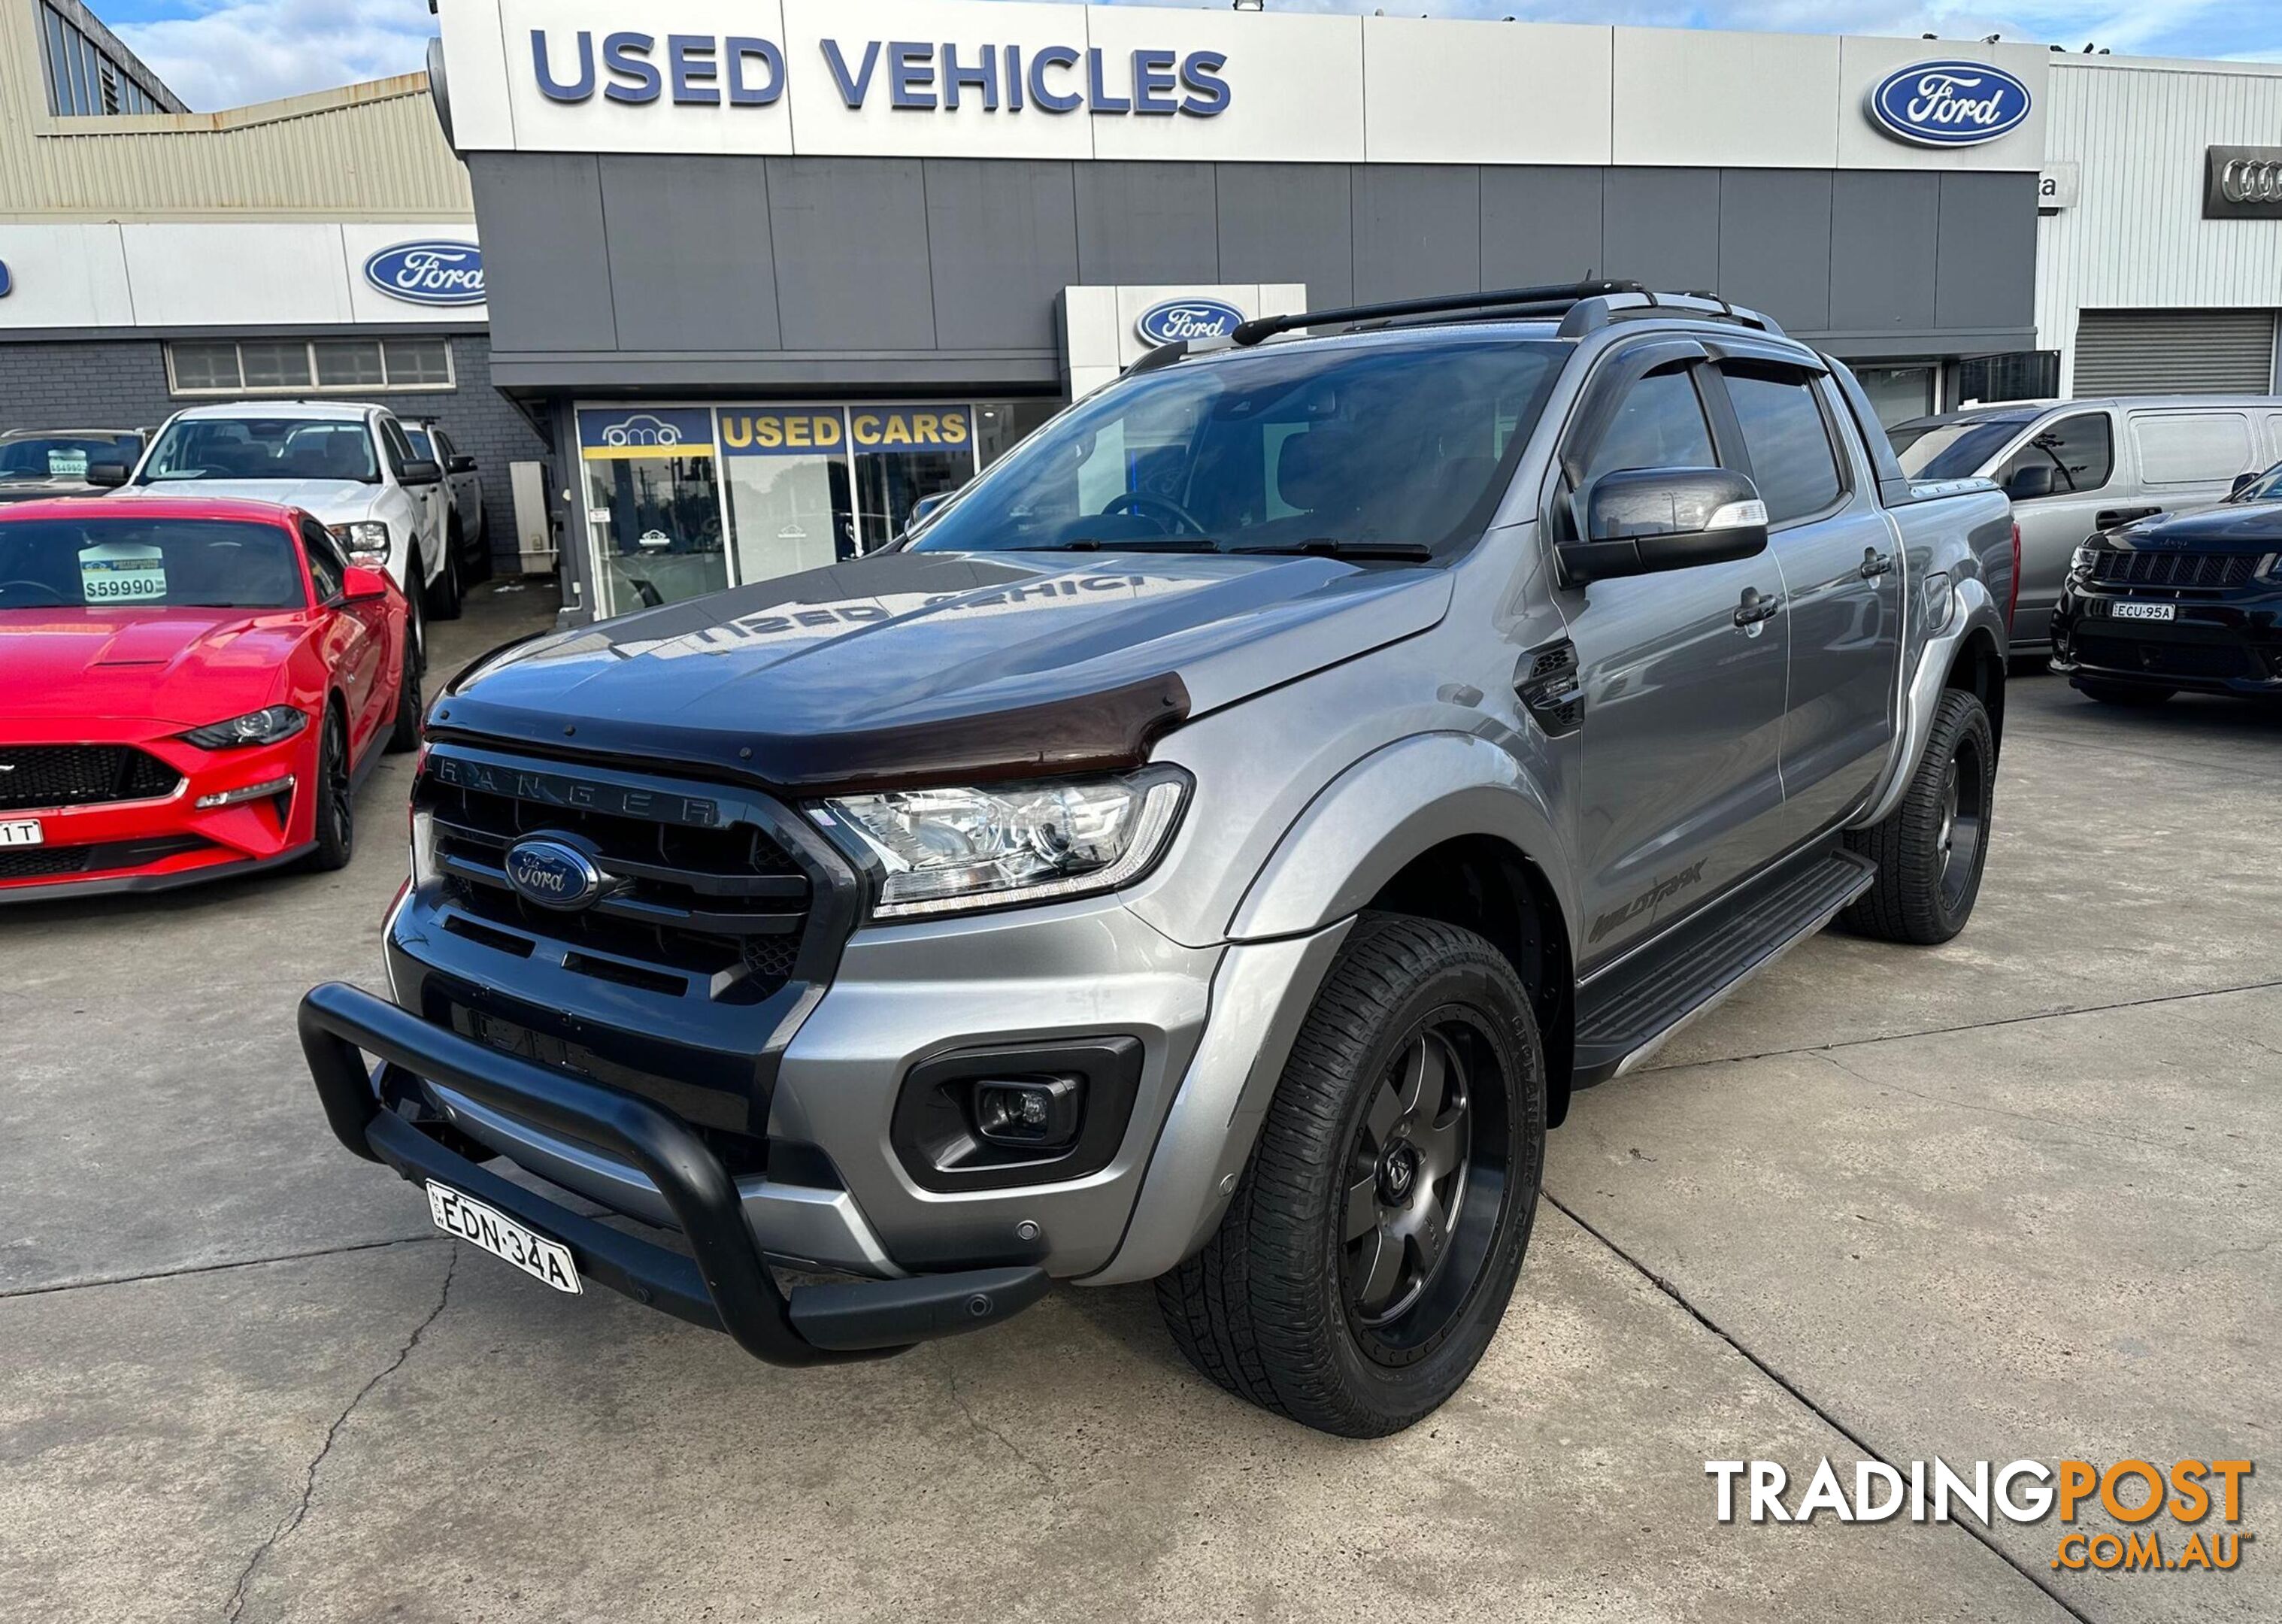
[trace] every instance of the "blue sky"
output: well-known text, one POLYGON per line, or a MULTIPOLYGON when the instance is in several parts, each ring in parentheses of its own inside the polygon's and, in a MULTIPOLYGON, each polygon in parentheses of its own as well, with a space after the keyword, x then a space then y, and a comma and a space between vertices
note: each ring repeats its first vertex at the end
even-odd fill
MULTIPOLYGON (((2282 0, 1268 0, 1272 9, 1349 12, 1378 10, 1454 16, 1517 16, 1532 19, 1913 36, 1929 31, 1953 40, 2001 36, 2078 50, 2090 41, 2124 54, 2282 59, 2282 0)), ((97 13, 196 109, 211 109, 417 69, 434 25, 423 0, 91 0, 97 13)), ((643 8, 630 0, 628 16, 638 19, 643 8)))

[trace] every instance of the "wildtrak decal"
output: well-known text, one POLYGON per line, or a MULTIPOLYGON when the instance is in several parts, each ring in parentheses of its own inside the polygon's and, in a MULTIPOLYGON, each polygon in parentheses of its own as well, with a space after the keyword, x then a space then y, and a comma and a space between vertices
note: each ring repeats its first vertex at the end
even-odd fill
POLYGON ((1643 913, 1650 913, 1663 902, 1700 882, 1704 860, 1700 859, 1687 868, 1658 881, 1619 908, 1599 916, 1591 930, 1587 943, 1597 943, 1611 932, 1643 913))

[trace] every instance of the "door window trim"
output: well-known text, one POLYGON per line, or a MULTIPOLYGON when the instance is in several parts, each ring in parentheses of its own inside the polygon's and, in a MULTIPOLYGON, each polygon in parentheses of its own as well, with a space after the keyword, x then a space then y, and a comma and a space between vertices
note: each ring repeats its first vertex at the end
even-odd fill
POLYGON ((1820 416, 1827 444, 1838 476, 1839 486, 1836 498, 1823 508, 1769 524, 1770 538, 1836 517, 1851 506, 1860 487, 1851 450, 1847 450, 1824 385, 1828 374, 1790 361, 1740 354, 1713 361, 1711 370, 1718 376, 1719 405, 1734 424, 1735 461, 1729 461, 1726 447, 1722 447, 1723 464, 1758 483, 1739 420, 1727 390, 1727 369, 1731 365, 1770 374, 1792 374, 1772 381, 1804 385, 1820 416))

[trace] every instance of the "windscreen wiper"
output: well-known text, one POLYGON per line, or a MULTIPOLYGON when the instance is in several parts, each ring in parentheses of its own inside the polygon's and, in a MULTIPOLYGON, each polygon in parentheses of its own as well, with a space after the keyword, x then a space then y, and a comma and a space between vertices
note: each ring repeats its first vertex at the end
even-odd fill
POLYGON ((1222 550, 1215 540, 1207 537, 1163 536, 1106 540, 1097 538, 1082 537, 1039 546, 1023 550, 1105 552, 1132 551, 1217 552, 1222 550))
POLYGON ((1431 562, 1434 549, 1424 543, 1393 540, 1368 540, 1318 537, 1294 543, 1241 548, 1233 550, 1242 554, 1312 555, 1347 559, 1378 559, 1431 562))

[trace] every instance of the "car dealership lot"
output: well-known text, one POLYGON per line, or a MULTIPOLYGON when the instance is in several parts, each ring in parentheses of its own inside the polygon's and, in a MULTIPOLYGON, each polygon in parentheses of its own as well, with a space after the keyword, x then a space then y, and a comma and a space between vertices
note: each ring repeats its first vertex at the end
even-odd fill
MULTIPOLYGON (((2282 720, 2213 701, 2115 713, 2041 678, 2014 683, 1988 880, 1973 925, 1934 951, 1822 936, 1674 1041, 1649 1070, 1586 1095, 1551 1141, 1547 1202, 1509 1323, 1471 1385, 1417 1430, 1376 1444, 1323 1438, 1250 1410, 1198 1379, 1172 1350, 1145 1290, 1061 1291, 1011 1325, 877 1364, 785 1372, 602 1290, 568 1299, 435 1233, 418 1193, 338 1149, 315 1107, 291 1029, 298 994, 331 975, 377 987, 380 916, 400 878, 407 759, 391 758, 361 795, 360 851, 348 870, 0 913, 0 1595, 43 1619, 1057 1618, 1101 1612, 1187 1620, 1380 1611, 1493 1618, 2271 1618, 2282 1610, 2282 1528, 2255 1478, 2242 1528, 2258 1535, 2232 1574, 2056 1573, 2051 1521, 1976 1538, 1958 1526, 1718 1526, 1705 1459, 1926 1459, 2264 1457, 2282 1387, 2271 1351, 2282 1326, 2282 1206, 2270 1180, 2282 1105, 2282 720)), ((550 598, 482 591, 435 638, 439 671, 544 622, 550 598)))

